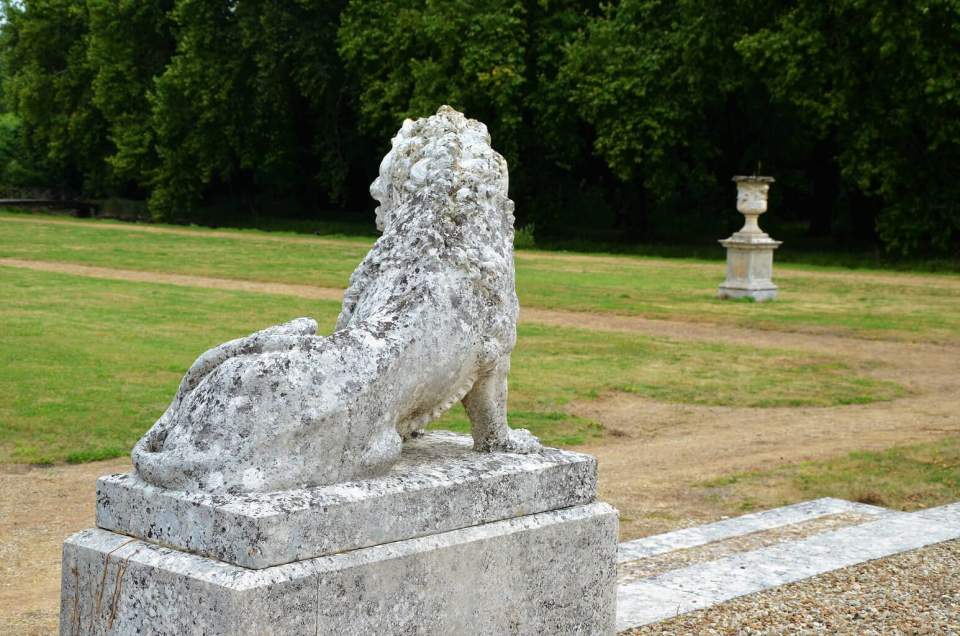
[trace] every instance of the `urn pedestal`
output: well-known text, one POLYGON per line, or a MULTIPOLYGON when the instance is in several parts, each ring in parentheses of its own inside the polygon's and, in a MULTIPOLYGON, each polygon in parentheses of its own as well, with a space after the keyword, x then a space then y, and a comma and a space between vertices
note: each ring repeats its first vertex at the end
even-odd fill
POLYGON ((473 452, 470 437, 435 431, 406 444, 401 461, 385 477, 321 487, 269 493, 228 496, 172 491, 150 486, 134 475, 110 475, 98 481, 97 527, 75 534, 64 544, 60 633, 67 634, 473 634, 613 633, 615 629, 615 580, 618 519, 614 508, 596 501, 596 461, 590 456, 552 449, 533 455, 473 452))
POLYGON ((733 178, 738 187, 737 208, 745 217, 744 226, 730 237, 719 242, 727 249, 727 267, 726 280, 719 286, 718 297, 723 298, 736 298, 749 297, 759 302, 776 299, 777 287, 772 281, 773 253, 783 242, 772 239, 758 227, 758 216, 767 211, 767 200, 770 184, 774 182, 772 177, 738 176, 733 178))

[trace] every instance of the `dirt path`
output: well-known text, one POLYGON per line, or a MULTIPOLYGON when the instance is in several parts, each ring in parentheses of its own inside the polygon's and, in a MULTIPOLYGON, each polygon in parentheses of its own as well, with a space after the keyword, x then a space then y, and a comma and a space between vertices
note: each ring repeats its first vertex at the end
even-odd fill
MULTIPOLYGON (((288 295, 311 299, 342 301, 343 290, 309 285, 257 281, 102 267, 63 262, 0 258, 0 267, 9 267, 111 280, 168 284, 182 286, 288 295)), ((687 339, 720 340, 753 346, 757 345, 757 330, 713 323, 647 318, 632 316, 522 307, 520 315, 521 322, 594 330, 635 332, 658 336, 687 339)), ((794 325, 791 331, 765 331, 776 335, 776 341, 761 346, 792 346, 805 349, 812 343, 825 346, 824 350, 831 351, 835 340, 861 342, 860 338, 833 334, 829 329, 794 325), (809 334, 815 335, 818 339, 810 341, 809 334), (799 338, 791 338, 795 334, 800 334, 799 338)))
POLYGON ((621 510, 621 534, 626 539, 717 519, 730 512, 719 502, 711 501, 689 486, 702 481, 739 472, 838 456, 852 451, 885 449, 893 445, 935 440, 960 433, 957 413, 960 402, 954 398, 932 405, 929 395, 899 400, 883 405, 863 405, 829 408, 751 409, 662 404, 634 396, 619 395, 592 403, 575 405, 572 411, 600 422, 612 433, 602 443, 576 448, 599 458, 601 496, 621 510))
POLYGON ((0 266, 6 266, 45 272, 67 274, 109 280, 170 284, 170 285, 289 295, 312 299, 342 301, 343 290, 305 285, 280 283, 270 283, 233 279, 110 268, 58 262, 24 260, 11 258, 0 258, 0 266))
POLYGON ((836 335, 745 330, 736 327, 663 321, 649 321, 633 325, 645 333, 755 347, 773 347, 816 352, 864 363, 870 375, 898 383, 909 390, 909 396, 890 402, 833 407, 744 408, 662 403, 631 394, 617 394, 569 406, 572 413, 601 422, 609 433, 601 442, 581 448, 599 458, 602 495, 622 511, 621 530, 624 537, 640 536, 715 519, 726 511, 688 488, 690 484, 737 472, 838 456, 856 450, 873 450, 960 435, 960 346, 867 340, 836 335))
MULTIPOLYGON (((367 241, 358 241, 347 239, 334 239, 312 236, 271 235, 265 232, 253 232, 214 230, 206 228, 194 229, 131 223, 84 221, 31 217, 6 217, 0 217, 0 223, 15 223, 80 227, 100 230, 127 231, 181 236, 208 237, 242 240, 368 248, 373 243, 373 237, 367 241)), ((718 262, 712 263, 630 255, 582 254, 566 252, 533 251, 517 250, 514 257, 520 261, 542 261, 561 262, 577 266, 595 265, 624 266, 624 258, 630 266, 656 268, 665 262, 672 267, 715 271, 722 266, 722 254, 718 250, 718 262)), ((854 273, 859 281, 883 284, 915 286, 934 286, 952 290, 960 290, 960 275, 943 274, 929 275, 906 272, 857 272, 854 273)), ((821 270, 797 269, 794 264, 778 264, 777 277, 787 280, 792 278, 809 276, 823 279, 840 280, 848 277, 853 272, 821 270)))
POLYGON ((61 219, 26 217, 0 217, 0 222, 69 226, 101 230, 128 231, 183 236, 225 238, 232 239, 292 243, 304 243, 336 246, 369 247, 373 241, 358 241, 347 239, 332 239, 319 236, 295 236, 285 235, 273 236, 266 232, 247 233, 242 230, 215 230, 207 228, 199 228, 194 229, 123 222, 81 221, 61 219))
POLYGON ((26 634, 47 635, 56 633, 58 620, 61 544, 68 535, 93 524, 96 478, 103 474, 127 470, 130 464, 128 459, 72 466, 59 466, 48 468, 32 468, 0 465, 0 634, 26 634))
MULTIPOLYGON (((960 435, 960 343, 940 345, 856 338, 830 333, 759 331, 732 326, 524 308, 522 321, 603 331, 627 331, 663 337, 721 342, 750 347, 796 348, 869 363, 875 376, 899 382, 910 390, 910 396, 892 402, 829 408, 756 408, 705 407, 657 402, 632 395, 617 394, 569 406, 572 412, 601 422, 610 433, 599 443, 579 448, 599 458, 602 497, 621 509, 622 537, 629 538, 716 518, 727 512, 689 490, 690 484, 729 473, 839 455, 854 450, 871 449, 960 435)), ((123 460, 42 469, 0 465, 0 634, 45 634, 56 631, 60 546, 66 535, 93 524, 94 482, 98 475, 129 469, 129 461, 123 460)), ((295 295, 310 298, 340 300, 342 291, 324 288, 111 269, 70 264, 0 259, 0 265, 111 279, 295 295)))

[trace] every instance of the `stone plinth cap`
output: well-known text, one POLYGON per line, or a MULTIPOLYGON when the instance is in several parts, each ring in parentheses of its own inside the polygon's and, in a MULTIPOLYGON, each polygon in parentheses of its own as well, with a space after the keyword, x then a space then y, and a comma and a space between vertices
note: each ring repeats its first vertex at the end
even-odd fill
POLYGON ((718 242, 726 248, 733 248, 749 250, 775 249, 780 246, 784 242, 771 239, 765 232, 759 235, 753 234, 742 234, 738 232, 726 239, 720 239, 718 242))
POLYGON ((753 175, 747 176, 740 175, 732 177, 732 181, 737 182, 769 183, 775 182, 775 178, 768 176, 759 176, 753 175))
POLYGON ((98 527, 247 568, 258 569, 517 517, 590 503, 596 496, 596 460, 588 455, 549 448, 538 454, 482 453, 473 451, 471 437, 436 430, 405 443, 401 459, 382 477, 312 488, 234 495, 216 495, 168 490, 147 484, 134 474, 109 475, 98 479, 96 519, 98 527))

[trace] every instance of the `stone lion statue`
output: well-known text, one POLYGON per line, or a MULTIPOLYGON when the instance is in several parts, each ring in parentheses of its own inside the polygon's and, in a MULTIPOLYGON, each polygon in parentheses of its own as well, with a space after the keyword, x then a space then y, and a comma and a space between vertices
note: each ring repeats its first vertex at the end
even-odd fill
POLYGON ((518 312, 513 263, 513 203, 509 198, 506 160, 491 148, 486 126, 444 105, 433 117, 405 121, 369 190, 378 203, 375 220, 382 234, 350 279, 334 334, 318 337, 316 321, 303 317, 221 345, 202 354, 186 373, 169 408, 136 445, 131 455, 138 474, 147 482, 172 489, 218 493, 262 492, 347 481, 383 474, 399 458, 402 443, 461 399, 467 411, 476 451, 537 452, 539 441, 525 430, 507 427, 507 380, 518 312))

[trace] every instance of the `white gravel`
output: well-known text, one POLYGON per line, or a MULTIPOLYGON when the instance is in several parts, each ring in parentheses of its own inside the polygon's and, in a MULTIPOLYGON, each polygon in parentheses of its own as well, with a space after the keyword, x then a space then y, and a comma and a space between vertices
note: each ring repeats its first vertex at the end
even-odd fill
POLYGON ((676 636, 692 634, 725 635, 837 634, 863 636, 929 635, 960 636, 960 540, 943 543, 842 569, 779 588, 737 599, 713 607, 622 633, 631 636, 651 635, 676 636))

